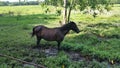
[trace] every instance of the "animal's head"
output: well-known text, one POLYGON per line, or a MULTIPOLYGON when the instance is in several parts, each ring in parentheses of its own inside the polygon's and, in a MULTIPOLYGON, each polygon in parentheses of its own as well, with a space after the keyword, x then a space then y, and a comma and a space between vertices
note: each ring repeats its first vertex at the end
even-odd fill
POLYGON ((71 30, 75 31, 77 33, 81 32, 80 31, 75 22, 71 21, 69 22, 71 30))

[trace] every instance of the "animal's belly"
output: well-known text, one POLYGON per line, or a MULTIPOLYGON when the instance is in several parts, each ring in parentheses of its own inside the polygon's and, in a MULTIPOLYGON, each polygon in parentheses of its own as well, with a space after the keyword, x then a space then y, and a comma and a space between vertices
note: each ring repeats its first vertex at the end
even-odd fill
POLYGON ((47 41, 62 41, 64 37, 58 36, 60 35, 50 34, 45 34, 45 36, 44 34, 42 38, 47 41))
POLYGON ((44 40, 49 41, 58 41, 54 39, 49 39, 51 38, 47 39, 49 38, 43 38, 44 40))
POLYGON ((56 37, 55 34, 47 33, 48 34, 43 34, 42 37, 44 40, 49 41, 56 41, 56 37))
POLYGON ((44 36, 43 39, 47 41, 57 41, 56 37, 54 36, 44 36))
POLYGON ((56 30, 45 30, 41 32, 41 36, 44 40, 51 41, 62 41, 64 37, 63 35, 56 30))

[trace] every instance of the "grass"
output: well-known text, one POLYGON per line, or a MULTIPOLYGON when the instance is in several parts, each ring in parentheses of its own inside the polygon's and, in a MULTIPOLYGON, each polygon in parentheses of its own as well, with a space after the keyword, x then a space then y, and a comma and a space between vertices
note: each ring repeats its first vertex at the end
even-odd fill
MULTIPOLYGON (((94 18, 90 15, 78 13, 72 13, 71 18, 71 20, 75 21, 81 31, 79 34, 75 34, 75 33, 71 31, 70 34, 67 35, 61 45, 61 48, 65 50, 78 52, 81 56, 87 59, 88 60, 76 61, 72 61, 69 57, 64 51, 61 51, 55 56, 46 57, 44 53, 40 53, 37 51, 33 49, 31 51, 31 46, 35 46, 36 42, 36 39, 31 37, 30 33, 32 32, 32 28, 36 25, 40 25, 39 24, 48 26, 49 27, 56 27, 60 26, 59 21, 60 19, 61 21, 61 16, 58 16, 54 13, 56 13, 55 8, 53 12, 52 10, 54 7, 49 6, 50 11, 47 15, 45 12, 45 8, 43 8, 40 6, 3 6, 5 7, 0 7, 0 14, 2 14, 2 16, 0 16, 0 53, 3 54, 9 55, 24 60, 31 62, 32 62, 34 58, 36 58, 34 62, 40 64, 42 64, 50 68, 60 68, 64 66, 66 68, 85 68, 83 67, 90 68, 105 68, 109 66, 112 68, 113 67, 118 68, 120 67, 119 62, 120 64, 120 33, 120 23, 119 25, 120 19, 120 15, 118 14, 117 14, 110 16, 106 16, 100 15, 99 17, 95 18, 94 18), (9 11, 13 11, 13 15, 10 14, 9 11), (108 64, 110 63, 114 65, 112 65, 108 64)), ((0 57, 0 67, 3 68, 11 68, 15 63, 15 67, 18 68, 22 68, 22 64, 4 57, 0 57)), ((56 43, 54 42, 47 42, 43 40, 40 42, 43 44, 49 43, 52 45, 50 46, 56 47, 56 43)), ((114 6, 112 12, 120 11, 119 7, 119 6, 114 6)))

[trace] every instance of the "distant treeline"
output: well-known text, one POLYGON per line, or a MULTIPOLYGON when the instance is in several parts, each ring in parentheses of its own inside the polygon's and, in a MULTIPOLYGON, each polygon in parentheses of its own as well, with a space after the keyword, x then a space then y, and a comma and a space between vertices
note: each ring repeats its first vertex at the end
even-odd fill
MULTIPOLYGON (((13 2, 5 1, 7 2, 0 1, 0 6, 13 6, 26 5, 39 5, 41 3, 46 3, 48 1, 46 0, 42 2, 35 1, 31 1, 25 2, 26 1, 18 2, 13 2)), ((113 4, 120 4, 120 0, 111 0, 110 3, 113 4)))
POLYGON ((13 6, 26 5, 38 5, 40 3, 38 1, 34 1, 24 2, 10 2, 6 1, 8 2, 0 2, 0 6, 13 6))

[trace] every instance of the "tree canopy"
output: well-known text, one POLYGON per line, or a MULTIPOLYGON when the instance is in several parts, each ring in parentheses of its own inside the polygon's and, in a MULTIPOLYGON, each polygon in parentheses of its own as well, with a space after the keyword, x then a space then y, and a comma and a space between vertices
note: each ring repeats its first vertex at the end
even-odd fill
MULTIPOLYGON (((116 3, 114 2, 116 1, 108 0, 67 0, 67 7, 68 7, 71 5, 71 1, 75 2, 73 4, 75 5, 72 7, 76 7, 74 6, 79 5, 80 6, 80 10, 84 10, 87 6, 89 6, 93 9, 95 9, 100 5, 106 5, 106 6, 112 2, 116 3)), ((63 0, 45 0, 44 3, 48 5, 58 6, 62 6, 63 8, 63 3, 64 5, 63 0)))
MULTIPOLYGON (((82 11, 88 7, 94 11, 94 13, 93 13, 93 17, 96 17, 97 14, 95 13, 95 10, 101 11, 102 8, 106 9, 107 10, 109 11, 111 9, 109 8, 109 4, 110 4, 114 2, 115 3, 115 1, 112 1, 112 0, 66 0, 67 1, 66 6, 64 6, 65 5, 65 0, 46 0, 44 1, 44 4, 46 4, 46 5, 60 6, 66 8, 66 9, 64 9, 65 10, 64 13, 63 13, 64 15, 63 16, 64 16, 64 20, 67 15, 66 14, 68 8, 69 8, 69 11, 68 11, 68 23, 70 18, 71 10, 76 8, 77 5, 77 9, 79 9, 80 11, 82 11)), ((66 18, 67 19, 67 18, 66 18)), ((64 21, 65 21, 65 20, 64 21)))

